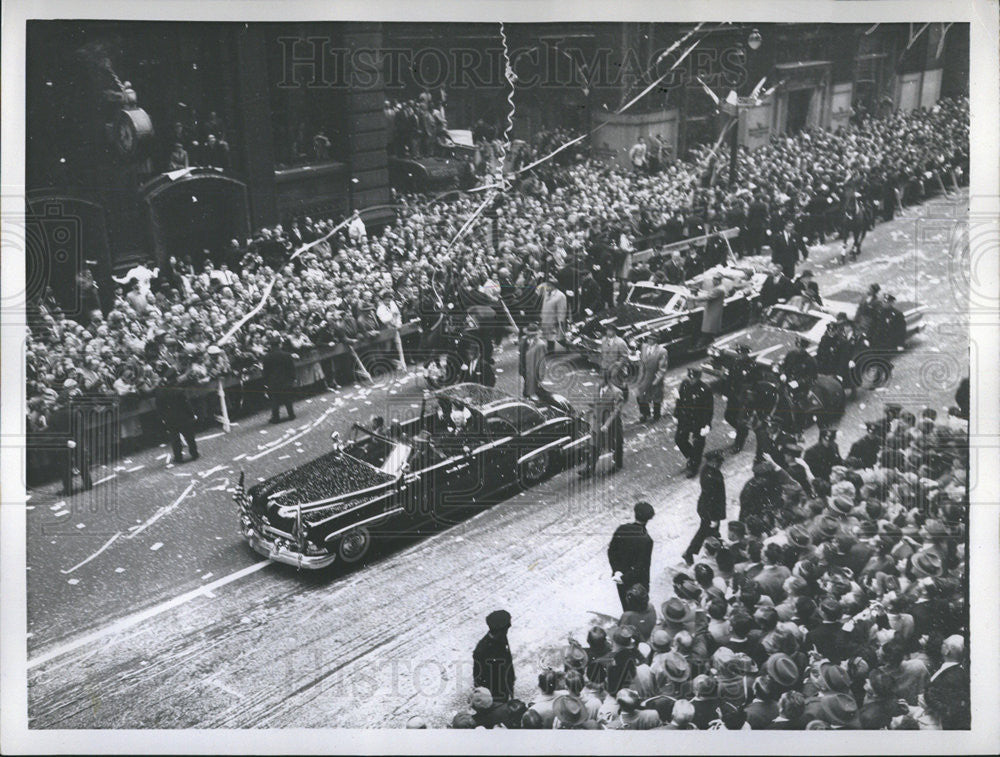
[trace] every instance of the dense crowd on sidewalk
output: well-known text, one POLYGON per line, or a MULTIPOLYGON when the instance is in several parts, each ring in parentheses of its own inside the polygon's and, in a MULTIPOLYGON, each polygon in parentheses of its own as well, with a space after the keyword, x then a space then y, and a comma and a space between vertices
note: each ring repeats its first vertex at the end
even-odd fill
MULTIPOLYGON (((474 681, 467 705, 445 725, 452 728, 679 730, 964 729, 970 722, 966 529, 968 525, 968 425, 953 413, 926 408, 916 414, 888 404, 884 416, 871 421, 842 457, 835 443, 820 455, 806 455, 806 487, 767 457, 756 463, 738 498, 722 505, 727 534, 707 538, 689 567, 681 561, 669 571, 670 591, 650 597, 648 573, 621 593, 624 610, 617 624, 594 624, 582 641, 572 639, 543 669, 515 669, 507 636, 518 634, 518 619, 501 609, 487 616, 488 632, 476 647, 474 681)), ((617 541, 627 531, 632 553, 656 549, 644 526, 656 514, 653 505, 643 502, 635 505, 635 522, 621 527, 608 550, 613 568, 617 541)), ((426 720, 416 716, 407 727, 428 727, 426 720)))
MULTIPOLYGON (((566 165, 553 160, 521 176, 484 217, 483 226, 456 239, 460 229, 482 200, 482 194, 400 197, 398 219, 376 234, 369 234, 360 216, 327 240, 335 220, 302 218, 287 225, 262 229, 244 243, 234 239, 227 250, 139 264, 116 282, 115 293, 103 296, 88 270, 77 279, 82 314, 67 318, 50 293, 28 304, 33 320, 26 346, 29 431, 45 430, 46 416, 81 395, 144 396, 161 381, 157 367, 168 362, 184 384, 194 385, 253 370, 266 350, 267 337, 279 336, 296 355, 321 345, 362 342, 382 328, 426 311, 426 301, 461 300, 462 292, 499 293, 516 308, 541 311, 543 290, 569 289, 556 279, 568 266, 586 272, 574 285, 593 294, 594 307, 611 301, 623 268, 609 252, 649 233, 666 230, 665 242, 735 225, 741 228, 736 250, 754 251, 756 237, 791 215, 801 220, 818 197, 833 207, 845 191, 876 192, 888 185, 900 189, 902 202, 915 202, 968 174, 968 100, 955 100, 832 133, 812 129, 793 137, 779 137, 757 151, 739 153, 737 189, 729 190, 705 149, 688 161, 673 161, 652 174, 614 168, 568 150, 566 165), (230 341, 218 341, 268 294, 262 308, 230 341), (319 242, 285 266, 292 252, 310 241, 319 242)), ((543 156, 566 134, 546 131, 525 154, 543 156)), ((350 373, 350 362, 333 370, 350 373)))

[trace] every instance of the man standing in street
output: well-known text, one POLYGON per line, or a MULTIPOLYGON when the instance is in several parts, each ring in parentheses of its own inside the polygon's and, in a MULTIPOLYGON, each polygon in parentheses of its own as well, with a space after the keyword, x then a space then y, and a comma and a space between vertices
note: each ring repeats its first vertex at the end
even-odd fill
POLYGON ((505 610, 495 610, 485 618, 489 630, 476 645, 473 655, 474 671, 474 687, 483 687, 489 690, 495 702, 506 702, 512 698, 514 690, 515 674, 511 652, 507 637, 508 631, 511 626, 511 615, 505 610))
POLYGON ((728 373, 724 392, 727 398, 727 403, 724 418, 734 428, 736 435, 732 450, 734 454, 741 452, 749 435, 750 421, 749 395, 757 362, 751 355, 749 345, 745 343, 736 344, 736 358, 728 373))
POLYGON ((541 338, 538 323, 531 322, 525 328, 525 334, 520 341, 520 374, 523 379, 523 397, 539 397, 540 393, 546 391, 542 384, 545 373, 546 349, 545 341, 541 338))
POLYGON ((628 389, 625 378, 629 354, 629 349, 624 339, 620 337, 615 324, 608 324, 605 328, 605 335, 600 344, 600 365, 602 380, 606 380, 620 389, 626 402, 628 398, 628 389))
POLYGON ((663 397, 663 386, 668 367, 668 356, 666 348, 656 342, 655 337, 652 333, 648 333, 643 336, 640 351, 639 365, 640 373, 636 389, 636 398, 639 409, 641 423, 647 422, 650 418, 650 405, 652 405, 652 419, 654 423, 660 420, 663 397))
POLYGON ((780 266, 785 276, 792 280, 795 276, 795 267, 801 257, 802 261, 808 258, 808 252, 802 238, 795 230, 795 224, 793 219, 788 219, 785 224, 783 231, 771 237, 772 261, 775 265, 780 266))
POLYGON ((625 400, 624 395, 618 387, 611 383, 609 375, 603 375, 593 406, 591 424, 591 439, 586 466, 579 474, 581 478, 588 478, 594 475, 598 460, 602 452, 608 449, 612 450, 614 463, 613 472, 618 472, 623 466, 624 439, 621 412, 625 400))
POLYGON ((616 585, 622 605, 623 611, 627 610, 626 603, 626 596, 629 589, 636 584, 644 586, 648 591, 650 583, 650 570, 653 541, 647 532, 646 525, 656 512, 648 502, 640 501, 634 505, 634 522, 620 525, 615 531, 609 544, 607 553, 612 573, 612 579, 616 585))
POLYGON ((819 441, 805 451, 803 458, 808 466, 813 477, 822 480, 829 481, 833 467, 844 465, 836 443, 836 429, 825 429, 820 432, 819 441))
POLYGON ((724 305, 727 291, 723 283, 723 277, 721 273, 717 272, 713 275, 711 287, 702 293, 696 294, 696 300, 704 304, 704 309, 701 327, 701 341, 698 347, 707 349, 722 330, 724 305))
POLYGON ((540 316, 542 333, 546 341, 548 352, 555 352, 556 343, 564 337, 568 314, 568 307, 566 295, 559 289, 553 281, 547 280, 543 286, 543 297, 540 316))
POLYGON ((167 363, 162 363, 158 366, 161 380, 154 392, 154 398, 157 411, 164 425, 173 453, 172 464, 178 464, 183 462, 182 436, 187 445, 191 461, 196 461, 200 457, 196 443, 194 427, 196 418, 187 396, 182 388, 177 385, 177 370, 167 363))
POLYGON ((283 404, 287 411, 289 419, 295 419, 293 404, 294 400, 296 369, 291 353, 283 349, 280 338, 276 334, 271 337, 270 351, 262 358, 263 382, 269 397, 271 408, 271 416, 269 422, 273 424, 280 422, 280 408, 283 404))
POLYGON ((701 370, 697 368, 688 368, 687 378, 682 381, 678 390, 678 397, 674 413, 677 423, 675 443, 687 460, 687 477, 692 478, 698 474, 706 439, 709 432, 714 412, 714 399, 711 391, 701 379, 701 370))
POLYGON ((700 519, 699 528, 682 557, 689 566, 693 564, 693 559, 700 551, 704 540, 711 535, 721 539, 719 528, 720 522, 726 519, 726 498, 725 483, 720 469, 723 457, 722 452, 713 450, 705 455, 705 462, 701 469, 700 480, 701 490, 697 505, 697 512, 700 519))
POLYGON ((748 208, 747 215, 747 244, 746 255, 760 255, 766 226, 768 221, 769 211, 762 192, 758 190, 748 208))

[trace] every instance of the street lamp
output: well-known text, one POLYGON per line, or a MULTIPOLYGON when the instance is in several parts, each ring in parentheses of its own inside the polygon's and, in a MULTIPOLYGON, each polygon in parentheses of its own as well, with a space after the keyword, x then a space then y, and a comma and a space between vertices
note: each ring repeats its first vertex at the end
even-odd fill
MULTIPOLYGON (((734 119, 730 141, 729 187, 731 191, 735 187, 737 155, 739 143, 738 131, 739 127, 739 113, 741 108, 748 106, 738 101, 732 108, 731 112, 734 119)), ((753 28, 746 41, 747 53, 744 60, 747 65, 747 72, 749 75, 749 52, 758 50, 762 44, 762 37, 757 28, 753 28)))

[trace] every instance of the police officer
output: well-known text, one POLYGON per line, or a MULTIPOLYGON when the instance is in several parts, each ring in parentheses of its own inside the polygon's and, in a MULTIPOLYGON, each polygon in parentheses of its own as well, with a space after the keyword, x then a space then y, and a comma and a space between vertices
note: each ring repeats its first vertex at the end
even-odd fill
POLYGON ((788 386, 798 392, 804 392, 810 388, 818 375, 817 360, 807 352, 808 339, 799 336, 796 340, 796 348, 787 353, 782 363, 782 373, 788 386))
POLYGON ((836 429, 824 429, 820 434, 818 443, 806 449, 803 457, 814 478, 828 481, 833 468, 844 464, 836 442, 836 429))
POLYGON ((881 442, 878 433, 879 421, 870 421, 865 423, 866 429, 866 434, 851 445, 848 456, 858 459, 864 468, 874 468, 878 462, 881 449, 881 442))
POLYGON ((687 477, 692 478, 696 476, 700 468, 706 440, 714 414, 714 400, 711 390, 701 379, 701 370, 697 368, 688 368, 687 378, 682 381, 678 389, 678 397, 674 413, 677 423, 675 442, 678 448, 687 460, 687 477))
POLYGON ((846 342, 846 338, 843 332, 843 327, 841 321, 835 321, 828 324, 825 333, 821 338, 817 348, 816 360, 818 373, 825 375, 837 375, 840 371, 844 347, 846 342))
POLYGON ((750 346, 744 343, 736 345, 736 358, 728 374, 724 392, 727 398, 727 406, 725 411, 724 418, 736 431, 736 437, 731 450, 734 454, 739 453, 743 448, 750 431, 749 418, 747 417, 748 393, 751 389, 751 385, 756 368, 756 361, 750 354, 750 346))
POLYGON ((613 472, 619 471, 623 466, 624 437, 621 413, 625 400, 623 392, 611 382, 609 374, 604 374, 602 378, 592 409, 591 442, 588 453, 586 467, 579 474, 581 478, 589 478, 595 473, 597 462, 602 452, 609 449, 613 452, 614 467, 613 472))
POLYGON ((884 304, 880 311, 876 322, 878 326, 874 331, 873 338, 876 348, 901 351, 906 341, 906 321, 901 311, 895 307, 895 297, 887 293, 884 299, 884 304))

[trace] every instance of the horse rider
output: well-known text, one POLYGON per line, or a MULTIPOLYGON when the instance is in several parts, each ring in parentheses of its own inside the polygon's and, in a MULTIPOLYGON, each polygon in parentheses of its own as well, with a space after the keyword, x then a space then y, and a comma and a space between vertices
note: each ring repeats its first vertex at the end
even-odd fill
POLYGON ((756 361, 750 354, 750 346, 744 342, 736 345, 736 358, 728 373, 724 389, 724 393, 727 398, 727 406, 723 417, 736 430, 736 437, 731 450, 734 454, 742 451, 750 431, 749 404, 747 395, 750 390, 757 366, 756 361))

